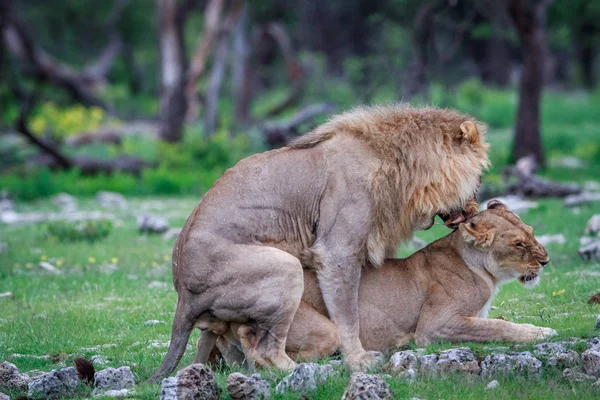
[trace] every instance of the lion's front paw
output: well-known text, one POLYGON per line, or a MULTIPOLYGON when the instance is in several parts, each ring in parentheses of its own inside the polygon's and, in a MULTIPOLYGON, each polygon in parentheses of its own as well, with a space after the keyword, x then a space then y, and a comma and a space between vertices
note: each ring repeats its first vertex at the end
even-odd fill
POLYGON ((346 362, 351 370, 354 372, 363 371, 367 371, 376 367, 381 364, 385 361, 385 356, 383 353, 376 351, 362 351, 362 352, 349 355, 346 359, 346 362))
POLYGON ((551 328, 543 327, 539 327, 534 325, 528 324, 522 324, 526 329, 526 337, 524 337, 524 341, 533 341, 546 339, 558 335, 557 331, 551 328))

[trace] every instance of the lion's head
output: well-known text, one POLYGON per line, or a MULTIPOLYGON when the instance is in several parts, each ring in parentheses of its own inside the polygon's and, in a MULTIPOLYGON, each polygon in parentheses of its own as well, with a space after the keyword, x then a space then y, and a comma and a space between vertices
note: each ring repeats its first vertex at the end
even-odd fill
POLYGON ((516 278, 525 286, 534 287, 539 283, 539 272, 549 261, 548 253, 542 245, 535 239, 532 228, 521 221, 517 215, 509 211, 503 203, 493 199, 487 205, 487 210, 480 212, 457 227, 466 243, 487 256, 486 269, 500 281, 505 281, 516 278))

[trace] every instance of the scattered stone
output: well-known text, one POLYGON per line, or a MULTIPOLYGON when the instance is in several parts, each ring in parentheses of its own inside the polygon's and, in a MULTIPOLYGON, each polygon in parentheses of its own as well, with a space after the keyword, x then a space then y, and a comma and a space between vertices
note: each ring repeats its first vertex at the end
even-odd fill
POLYGON ((488 377, 511 372, 517 372, 524 373, 528 375, 541 375, 541 371, 542 363, 529 352, 512 352, 514 353, 502 354, 496 354, 488 355, 481 364, 481 372, 484 377, 488 377))
POLYGON ((330 364, 325 365, 321 365, 314 363, 301 363, 296 366, 292 373, 284 378, 276 387, 276 392, 280 394, 289 389, 296 392, 304 393, 316 389, 316 385, 325 381, 327 377, 337 374, 336 373, 330 364))
POLYGON ((248 377, 241 373, 236 372, 229 375, 227 379, 227 389, 229 394, 233 400, 259 400, 270 399, 270 388, 269 383, 265 380, 263 380, 259 374, 254 374, 248 377))
POLYGON ((464 347, 466 348, 460 348, 444 350, 438 354, 432 354, 423 356, 419 358, 420 365, 420 369, 422 372, 431 373, 437 375, 444 375, 455 372, 458 372, 470 374, 478 374, 481 370, 478 362, 474 354, 471 349, 464 347))
POLYGON ((499 382, 497 380, 493 380, 487 384, 485 390, 494 390, 495 388, 499 386, 499 382))
POLYGON ((1 198, 0 201, 0 214, 9 213, 15 212, 14 211, 14 204, 12 200, 8 198, 1 198))
POLYGON ((96 195, 96 200, 102 207, 107 208, 117 208, 124 209, 128 207, 128 204, 126 199, 122 194, 113 192, 100 191, 96 195))
POLYGON ((596 348, 592 348, 582 353, 581 358, 582 356, 583 371, 585 374, 592 375, 598 377, 600 376, 600 349, 596 348))
POLYGON ((119 390, 110 390, 103 392, 95 394, 94 397, 117 397, 115 398, 121 397, 125 397, 132 394, 134 392, 133 390, 125 389, 121 389, 119 390))
POLYGON ((591 217, 586 226, 584 233, 588 235, 592 235, 599 234, 600 232, 600 214, 596 214, 591 217))
POLYGON ((101 273, 110 274, 111 274, 119 269, 117 265, 113 264, 101 264, 98 269, 101 273))
POLYGON ((350 382, 343 395, 341 400, 365 400, 372 399, 376 400, 381 399, 392 399, 394 398, 389 386, 382 378, 376 375, 367 374, 358 372, 351 375, 350 382))
POLYGON ((580 248, 578 252, 579 256, 583 259, 587 261, 594 260, 600 260, 600 240, 596 240, 580 248))
POLYGON ((403 378, 413 381, 416 375, 416 372, 418 368, 419 362, 417 355, 412 351, 401 351, 393 354, 388 364, 386 369, 390 371, 392 375, 403 378))
POLYGON ((588 341, 586 347, 587 350, 591 350, 600 351, 600 336, 599 336, 588 341))
POLYGON ((147 320, 149 321, 145 321, 144 324, 146 326, 152 326, 157 325, 165 322, 157 320, 147 320))
POLYGON ((566 156, 550 162, 550 166, 555 167, 560 167, 572 169, 583 169, 587 167, 587 163, 580 159, 572 156, 566 156))
POLYGON ((5 293, 0 293, 0 299, 13 299, 14 297, 13 293, 11 292, 3 292, 5 293))
POLYGON ((38 369, 34 369, 27 372, 27 374, 30 378, 34 378, 38 376, 43 375, 45 372, 38 369))
POLYGON ((109 364, 109 360, 103 356, 101 355, 94 355, 90 357, 90 362, 97 366, 102 367, 107 366, 105 365, 109 364))
POLYGON ((596 191, 600 191, 600 182, 596 181, 585 181, 583 187, 585 191, 589 191, 592 192, 596 191))
POLYGON ((48 262, 44 261, 43 261, 38 264, 38 266, 39 268, 46 272, 52 273, 53 274, 57 274, 57 275, 62 273, 62 271, 57 268, 53 265, 48 262))
POLYGON ((10 397, 7 395, 1 392, 0 393, 0 400, 10 400, 10 397))
POLYGON ((158 281, 151 281, 148 285, 149 289, 150 288, 167 289, 169 285, 167 284, 169 283, 158 281))
POLYGON ((595 325, 595 329, 600 329, 600 315, 599 315, 596 320, 595 325))
POLYGON ((566 239, 564 235, 562 234, 548 234, 546 235, 536 236, 537 241, 543 246, 547 246, 554 243, 561 244, 561 245, 566 243, 566 239))
POLYGON ((193 364, 180 370, 175 377, 168 378, 163 380, 160 398, 162 400, 177 400, 181 399, 192 400, 217 400, 220 398, 221 390, 216 383, 213 375, 210 370, 201 364, 193 364))
POLYGON ((143 215, 138 217, 137 222, 138 229, 140 233, 154 234, 159 233, 163 233, 170 229, 167 220, 161 217, 145 214, 143 215))
POLYGON ((587 381, 596 380, 596 377, 585 374, 581 372, 576 371, 570 368, 566 368, 563 372, 562 377, 565 379, 572 381, 579 382, 583 382, 587 381))
POLYGON ((9 362, 5 361, 0 364, 0 387, 9 389, 24 390, 28 387, 28 384, 31 378, 26 374, 21 374, 16 366, 9 362))
POLYGON ((600 193, 586 192, 581 192, 583 193, 571 195, 564 198, 564 207, 572 207, 584 204, 592 203, 593 202, 600 201, 600 193))
POLYGON ((70 367, 59 370, 54 370, 31 379, 28 386, 28 396, 43 396, 52 398, 70 394, 76 390, 79 382, 76 371, 73 367, 70 367))
POLYGON ((567 346, 561 342, 549 342, 535 345, 534 348, 534 354, 539 357, 539 356, 544 357, 548 365, 557 368, 573 367, 579 364, 580 360, 580 357, 578 353, 572 350, 567 350, 567 346))
POLYGON ((94 388, 93 395, 109 390, 118 390, 135 387, 135 379, 129 366, 125 366, 117 368, 109 368, 96 372, 94 376, 94 388))
POLYGON ((182 229, 180 228, 169 228, 163 235, 163 239, 168 240, 172 240, 176 239, 179 235, 182 229))
MULTIPOLYGON (((538 208, 538 203, 534 201, 527 200, 527 199, 518 195, 508 195, 506 196, 496 197, 496 199, 502 202, 507 206, 510 211, 517 213, 522 212, 534 208, 538 208)), ((485 209, 485 205, 490 201, 488 200, 481 202, 480 210, 485 209)))
POLYGON ((75 211, 78 207, 77 200, 71 195, 67 193, 60 193, 53 197, 52 202, 64 212, 75 211))

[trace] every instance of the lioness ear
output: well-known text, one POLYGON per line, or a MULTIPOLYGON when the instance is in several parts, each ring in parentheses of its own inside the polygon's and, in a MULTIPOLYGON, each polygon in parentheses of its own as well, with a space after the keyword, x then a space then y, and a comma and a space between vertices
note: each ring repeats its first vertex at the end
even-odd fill
POLYGON ((490 200, 487 204, 487 209, 497 209, 508 210, 507 206, 502 202, 498 200, 490 200))
POLYGON ((476 126, 474 122, 470 121, 466 121, 461 123, 460 127, 461 133, 462 138, 463 138, 472 144, 479 142, 479 134, 476 126))
POLYGON ((466 241, 473 244, 478 247, 487 247, 491 245, 493 241, 494 237, 493 233, 478 225, 473 222, 467 222, 459 225, 459 230, 463 236, 466 241))

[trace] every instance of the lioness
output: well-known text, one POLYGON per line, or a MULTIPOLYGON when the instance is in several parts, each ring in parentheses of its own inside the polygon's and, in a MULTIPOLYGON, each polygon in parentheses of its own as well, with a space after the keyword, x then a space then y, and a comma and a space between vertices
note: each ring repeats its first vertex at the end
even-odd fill
POLYGON ((304 291, 302 267, 318 268, 317 278, 328 313, 338 328, 344 360, 355 370, 377 361, 374 353, 366 353, 359 339, 358 288, 362 268, 367 265, 381 266, 386 255, 392 255, 400 241, 410 238, 414 229, 430 227, 436 214, 442 215, 450 223, 460 222, 468 214, 466 208, 478 188, 482 169, 488 165, 487 148, 480 124, 470 117, 451 110, 394 105, 382 107, 363 107, 337 116, 287 147, 246 158, 225 173, 204 196, 187 221, 173 248, 173 277, 178 299, 169 348, 161 366, 150 379, 155 381, 173 371, 183 354, 194 324, 201 317, 241 323, 254 320, 256 326, 252 356, 259 365, 289 370, 296 365, 285 353, 286 338, 304 291))
MULTIPOLYGON (((550 261, 547 252, 534 238, 531 227, 525 224, 499 201, 490 201, 487 209, 459 225, 458 229, 405 259, 387 259, 381 269, 370 268, 363 271, 359 292, 360 338, 367 350, 384 350, 405 345, 412 337, 420 347, 436 340, 463 341, 498 341, 527 342, 557 334, 553 329, 495 319, 487 319, 488 310, 499 285, 516 278, 526 286, 535 286, 539 281, 538 272, 550 261)), ((336 326, 329 321, 315 272, 304 270, 305 289, 301 305, 289 332, 286 350, 292 358, 303 361, 330 356, 340 345, 336 326)), ((234 348, 227 348, 224 342, 219 347, 229 361, 241 361, 235 349, 248 353, 254 347, 253 324, 231 324, 232 329, 217 322, 209 327, 209 332, 203 332, 198 344, 197 362, 205 362, 217 335, 225 335, 234 348)))

